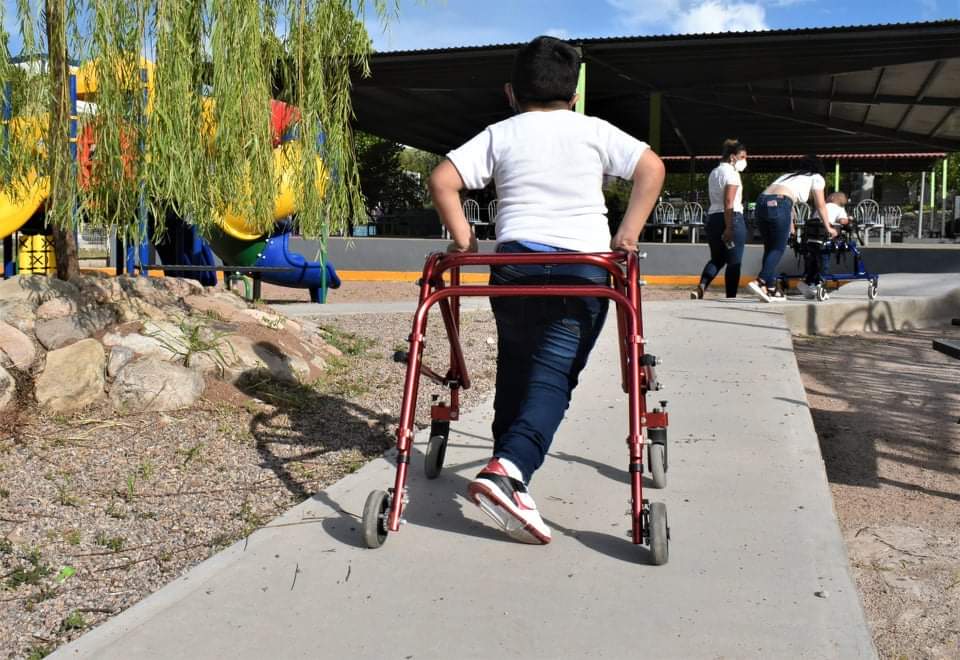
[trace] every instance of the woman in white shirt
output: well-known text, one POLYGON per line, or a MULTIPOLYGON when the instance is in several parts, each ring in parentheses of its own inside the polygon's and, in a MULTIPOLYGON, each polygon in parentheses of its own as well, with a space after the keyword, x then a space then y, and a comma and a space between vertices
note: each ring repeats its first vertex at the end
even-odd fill
POLYGON ((746 240, 746 229, 743 213, 742 196, 743 188, 740 174, 747 166, 747 150, 744 144, 735 139, 728 139, 723 143, 721 161, 708 177, 708 188, 710 203, 706 225, 706 230, 710 252, 710 259, 704 267, 698 286, 691 294, 692 299, 702 299, 707 288, 720 271, 725 267, 725 290, 727 298, 735 298, 739 284, 742 257, 746 240))
POLYGON ((776 269, 785 250, 789 235, 794 233, 792 214, 793 205, 798 201, 808 202, 812 197, 814 206, 830 237, 836 236, 837 232, 829 223, 824 194, 826 185, 822 161, 813 155, 803 157, 797 170, 779 177, 758 197, 756 204, 756 215, 757 225, 763 239, 764 247, 761 270, 756 280, 747 287, 763 301, 770 302, 776 298, 783 298, 783 293, 777 289, 776 269))

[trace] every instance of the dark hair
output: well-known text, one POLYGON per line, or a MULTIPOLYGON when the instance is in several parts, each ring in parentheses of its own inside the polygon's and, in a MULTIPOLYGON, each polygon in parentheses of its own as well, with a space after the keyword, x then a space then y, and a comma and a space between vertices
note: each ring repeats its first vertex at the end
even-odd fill
POLYGON ((811 175, 818 174, 822 176, 825 174, 825 168, 821 159, 815 155, 805 155, 801 160, 797 169, 790 176, 805 175, 811 175))
POLYGON ((723 160, 727 160, 732 155, 738 154, 742 151, 746 151, 746 146, 736 138, 729 139, 726 139, 723 143, 721 156, 723 160))
POLYGON ((549 36, 541 36, 534 39, 519 50, 514 60, 512 83, 515 99, 520 103, 546 103, 554 101, 570 101, 575 94, 579 75, 580 56, 576 49, 565 42, 549 36))

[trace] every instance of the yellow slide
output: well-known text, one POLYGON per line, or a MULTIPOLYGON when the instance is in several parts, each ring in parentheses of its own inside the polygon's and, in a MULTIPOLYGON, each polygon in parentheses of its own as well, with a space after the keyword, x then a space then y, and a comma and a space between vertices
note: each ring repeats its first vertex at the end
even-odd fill
POLYGON ((48 195, 48 183, 46 178, 38 179, 35 173, 31 173, 29 182, 19 194, 10 194, 4 191, 0 191, 0 239, 7 237, 17 231, 32 217, 45 201, 48 195))

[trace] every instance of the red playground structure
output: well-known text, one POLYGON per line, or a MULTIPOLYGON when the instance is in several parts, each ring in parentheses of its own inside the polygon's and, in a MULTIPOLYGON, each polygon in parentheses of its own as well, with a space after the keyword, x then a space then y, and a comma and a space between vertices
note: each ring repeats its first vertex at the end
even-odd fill
POLYGON ((377 548, 404 523, 403 512, 409 501, 407 482, 414 437, 414 423, 420 375, 449 388, 449 401, 435 401, 431 408, 431 432, 425 455, 425 474, 430 479, 438 477, 442 469, 451 422, 459 419, 459 391, 471 385, 459 336, 459 298, 467 296, 552 296, 603 297, 616 303, 621 367, 621 385, 627 396, 629 427, 628 444, 631 500, 632 543, 648 546, 652 564, 661 565, 668 561, 669 533, 665 503, 647 501, 643 496, 644 447, 654 488, 666 487, 668 418, 665 401, 651 411, 647 409, 646 394, 659 389, 656 373, 657 357, 645 351, 641 306, 639 260, 646 255, 620 252, 602 253, 555 252, 524 254, 432 254, 427 258, 420 282, 419 302, 413 321, 408 353, 399 352, 394 358, 407 364, 400 420, 397 435, 396 477, 393 488, 370 492, 363 512, 363 534, 367 547, 377 548), (528 265, 534 264, 583 264, 601 267, 610 274, 610 286, 588 285, 461 285, 461 268, 475 266, 528 265), (422 363, 428 312, 435 305, 439 305, 450 346, 450 365, 444 376, 422 363))

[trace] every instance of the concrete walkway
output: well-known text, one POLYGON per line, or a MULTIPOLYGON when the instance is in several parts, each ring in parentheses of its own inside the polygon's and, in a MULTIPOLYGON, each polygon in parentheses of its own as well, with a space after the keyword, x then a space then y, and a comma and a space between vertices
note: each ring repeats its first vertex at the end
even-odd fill
POLYGON ((555 535, 552 545, 537 548, 507 541, 464 497, 468 480, 490 455, 489 408, 473 411, 454 427, 445 471, 437 481, 426 481, 415 456, 406 526, 377 551, 361 548, 358 516, 369 491, 391 484, 393 469, 386 459, 376 460, 333 486, 52 656, 59 658, 492 658, 869 658, 875 655, 835 516, 816 437, 783 315, 771 306, 714 302, 648 303, 645 315, 651 350, 664 358, 661 374, 671 415, 669 485, 665 491, 645 490, 648 499, 667 502, 673 538, 669 565, 645 565, 645 552, 628 542, 625 396, 620 392, 612 323, 608 325, 546 463, 531 489, 555 535))

